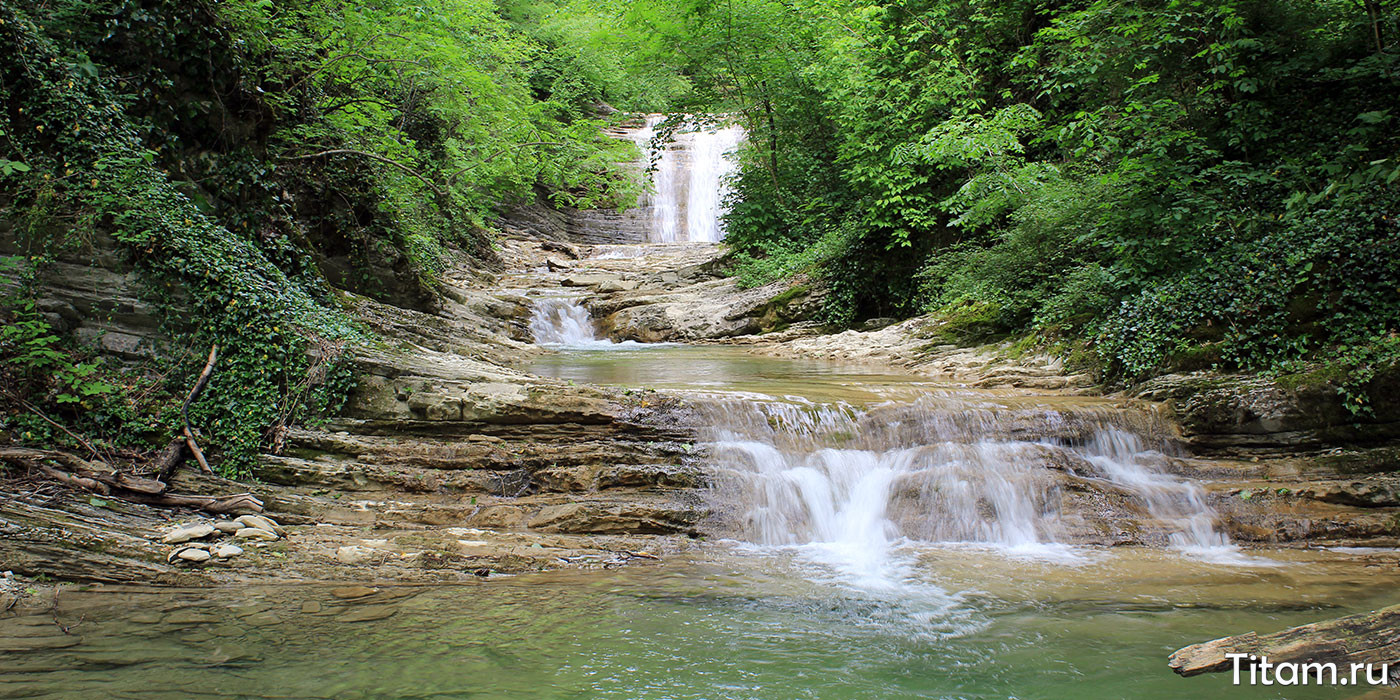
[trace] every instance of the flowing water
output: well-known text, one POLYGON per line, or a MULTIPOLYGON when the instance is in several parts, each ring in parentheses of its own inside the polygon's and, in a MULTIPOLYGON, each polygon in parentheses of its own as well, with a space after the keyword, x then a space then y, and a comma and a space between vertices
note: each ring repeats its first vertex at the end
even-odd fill
POLYGON ((657 128, 668 118, 663 115, 647 115, 643 127, 629 132, 629 138, 637 144, 652 175, 651 190, 639 205, 651 208, 650 242, 719 242, 724 236, 722 217, 726 210, 725 201, 731 190, 728 180, 737 168, 732 153, 744 139, 744 130, 737 126, 714 127, 695 123, 682 115, 677 117, 686 120, 669 142, 658 143, 657 128))
POLYGON ((1100 399, 972 389, 865 367, 762 357, 734 348, 613 344, 598 336, 579 299, 541 298, 532 325, 541 343, 559 350, 537 360, 533 372, 575 381, 684 393, 699 437, 693 455, 712 474, 713 540, 655 566, 542 573, 451 586, 381 587, 371 596, 348 599, 332 587, 298 585, 183 591, 100 588, 65 592, 44 616, 0 618, 0 698, 432 698, 864 700, 999 698, 1348 698, 1360 694, 1349 688, 1232 687, 1228 675, 1180 679, 1166 668, 1166 655, 1184 644, 1251 630, 1264 632, 1395 603, 1400 551, 1253 550, 1241 554, 1227 540, 1201 488, 1170 473, 1174 441, 1171 425, 1149 407, 1100 399), (23 653, 6 652, 38 629, 53 642, 23 653))

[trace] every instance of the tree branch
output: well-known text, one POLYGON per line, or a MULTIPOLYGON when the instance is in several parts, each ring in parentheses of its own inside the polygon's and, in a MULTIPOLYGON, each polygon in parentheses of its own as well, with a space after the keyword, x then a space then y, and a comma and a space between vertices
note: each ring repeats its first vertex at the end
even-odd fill
POLYGON ((389 158, 372 153, 353 149, 331 149, 311 154, 285 157, 284 160, 301 160, 337 154, 349 154, 358 155, 390 165, 418 179, 440 196, 446 197, 445 192, 422 174, 411 168, 389 158))

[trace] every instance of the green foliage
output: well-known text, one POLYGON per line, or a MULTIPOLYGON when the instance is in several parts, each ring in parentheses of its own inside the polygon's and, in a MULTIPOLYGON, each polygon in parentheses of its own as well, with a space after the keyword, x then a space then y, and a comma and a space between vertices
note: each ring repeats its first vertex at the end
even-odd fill
POLYGON ((826 279, 829 321, 933 311, 950 322, 950 336, 967 342, 1005 332, 1032 332, 1053 342, 1089 342, 1108 376, 1127 380, 1175 368, 1208 366, 1281 371, 1306 363, 1336 361, 1351 367, 1346 385, 1355 388, 1393 351, 1400 289, 1394 267, 1400 200, 1400 138, 1392 96, 1400 91, 1400 5, 1319 0, 1262 0, 1045 3, 936 0, 863 2, 741 0, 726 4, 654 0, 632 6, 669 6, 668 34, 710 108, 738 110, 750 132, 727 228, 745 285, 801 273, 826 279))

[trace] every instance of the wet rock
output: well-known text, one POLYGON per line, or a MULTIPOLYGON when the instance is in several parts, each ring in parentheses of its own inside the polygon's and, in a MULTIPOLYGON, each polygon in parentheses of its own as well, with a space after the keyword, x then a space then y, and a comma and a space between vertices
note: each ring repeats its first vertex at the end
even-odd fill
POLYGON ((82 637, 71 635, 58 635, 56 636, 10 637, 0 637, 0 652, 25 652, 32 651, 70 648, 80 645, 83 641, 82 637))
POLYGON ((570 503, 545 507, 527 522, 530 528, 547 532, 601 534, 673 534, 691 532, 700 518, 700 513, 682 506, 645 503, 570 503))
POLYGON ((1400 506, 1400 476, 1387 474, 1346 481, 1332 481, 1316 482, 1298 491, 1299 495, 1323 502, 1371 508, 1400 506))
POLYGON ((367 597, 378 593, 379 589, 365 586, 353 585, 351 586, 338 587, 331 590, 331 595, 337 599, 346 600, 352 600, 367 597))
POLYGON ((165 544, 179 544, 207 537, 213 534, 217 531, 214 526, 207 523, 198 523, 180 527, 164 535, 161 541, 165 544))
POLYGON ((396 609, 390 606, 366 606, 353 608, 335 617, 336 622, 362 622, 386 619, 396 614, 396 609))
POLYGON ((244 527, 236 532, 234 536, 239 539, 255 540, 260 541, 275 541, 279 539, 278 535, 273 532, 259 528, 251 527, 244 527))

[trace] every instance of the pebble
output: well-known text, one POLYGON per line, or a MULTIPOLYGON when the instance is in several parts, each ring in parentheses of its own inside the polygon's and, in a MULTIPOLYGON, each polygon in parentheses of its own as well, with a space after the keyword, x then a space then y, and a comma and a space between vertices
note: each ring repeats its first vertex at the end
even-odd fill
POLYGON ((221 544, 214 548, 213 555, 218 558, 225 559, 240 555, 244 553, 244 549, 232 544, 221 544))
POLYGON ((224 520, 213 523, 215 528, 222 533, 227 534, 232 534, 245 527, 242 523, 231 520, 224 520))
POLYGON ((196 523, 180 527, 164 535, 161 541, 165 544, 179 544, 206 537, 217 531, 214 526, 207 523, 196 523))
POLYGON ((235 537, 241 539, 252 539, 268 541, 274 541, 280 538, 274 532, 254 527, 244 527, 234 533, 235 537))
POLYGON ((186 548, 176 552, 175 556, 180 559, 196 563, 208 561, 212 556, 209 552, 203 549, 193 548, 186 548))
POLYGON ((322 604, 316 601, 307 601, 302 603, 301 608, 301 612, 305 614, 314 614, 322 612, 322 604))

